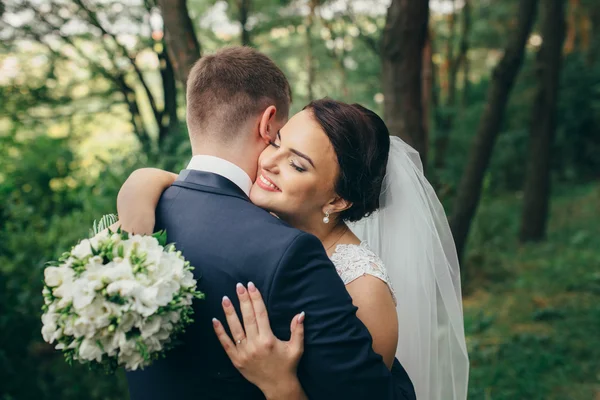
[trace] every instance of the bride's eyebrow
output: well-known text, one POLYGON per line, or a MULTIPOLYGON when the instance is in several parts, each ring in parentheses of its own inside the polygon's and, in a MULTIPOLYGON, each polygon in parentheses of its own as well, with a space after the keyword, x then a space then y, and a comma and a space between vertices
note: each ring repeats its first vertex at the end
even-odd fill
MULTIPOLYGON (((303 158, 309 162, 312 166, 314 168, 316 167, 310 157, 306 155, 295 149, 290 149, 291 152, 303 158)), ((278 137, 281 142, 281 135, 279 130, 277 133, 277 135, 278 137)))

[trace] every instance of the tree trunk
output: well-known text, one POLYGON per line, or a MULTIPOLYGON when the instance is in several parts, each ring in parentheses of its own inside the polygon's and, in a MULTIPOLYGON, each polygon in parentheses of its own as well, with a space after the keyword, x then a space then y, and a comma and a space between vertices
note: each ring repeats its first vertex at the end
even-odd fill
POLYGON ((580 0, 569 0, 569 6, 568 21, 566 27, 566 33, 564 47, 564 51, 567 55, 574 51, 577 35, 577 23, 580 21, 577 21, 577 11, 580 5, 580 0))
POLYGON ((481 194, 483 180, 489 163, 497 136, 500 130, 510 92, 523 62, 525 46, 532 28, 536 13, 537 0, 520 0, 516 34, 508 45, 500 62, 494 69, 487 96, 487 105, 481 117, 477 132, 470 149, 468 161, 459 186, 450 224, 455 241, 459 258, 462 257, 472 220, 476 212, 481 194))
POLYGON ((194 63, 200 58, 201 52, 200 45, 196 37, 194 27, 189 15, 187 7, 186 0, 158 0, 157 2, 162 12, 167 50, 169 57, 178 80, 182 83, 184 88, 190 71, 194 63))
POLYGON ((591 34, 590 45, 588 53, 587 58, 588 65, 592 65, 596 62, 597 58, 597 52, 600 51, 600 5, 593 4, 589 13, 590 21, 590 25, 591 34))
MULTIPOLYGON (((162 80, 164 109, 163 108, 161 124, 159 127, 159 150, 164 150, 168 151, 168 149, 162 149, 165 143, 165 139, 178 128, 179 122, 177 112, 177 94, 175 76, 174 70, 166 51, 166 46, 160 54, 159 52, 160 70, 162 80)), ((166 45, 163 40, 163 44, 166 45)))
POLYGON ((550 198, 551 178, 550 164, 552 144, 556 127, 556 113, 560 76, 563 41, 565 37, 565 0, 554 0, 543 4, 543 20, 541 30, 543 41, 536 60, 536 67, 538 86, 532 114, 527 172, 525 181, 524 204, 521 222, 520 237, 521 242, 538 241, 545 238, 550 198))
POLYGON ((422 84, 422 70, 423 50, 426 39, 429 15, 428 0, 393 0, 387 12, 386 24, 383 32, 382 49, 382 78, 384 97, 384 115, 391 134, 401 138, 416 149, 420 154, 424 168, 427 164, 427 145, 423 123, 423 113, 421 88, 422 84))
POLYGON ((452 0, 452 11, 448 16, 448 21, 450 33, 447 43, 447 90, 448 88, 447 97, 447 104, 451 107, 453 106, 456 95, 456 80, 459 64, 459 57, 454 58, 454 45, 456 34, 456 1, 452 0))
POLYGON ((142 151, 146 156, 151 157, 153 153, 153 149, 152 142, 144 126, 144 123, 137 102, 136 92, 126 83, 125 77, 122 73, 114 77, 114 81, 122 94, 125 102, 127 104, 130 115, 130 120, 132 127, 134 133, 138 139, 142 147, 142 151))
POLYGON ((239 21, 241 26, 241 44, 244 46, 251 46, 251 41, 250 32, 248 28, 247 23, 250 12, 251 0, 238 0, 239 17, 239 21))
POLYGON ((466 108, 470 83, 469 79, 470 67, 468 55, 469 49, 469 37, 471 29, 471 0, 465 0, 463 8, 462 17, 463 18, 462 25, 461 40, 459 49, 459 53, 463 70, 463 80, 462 109, 466 108))
POLYGON ((423 119, 423 125, 425 140, 427 144, 428 142, 430 128, 429 126, 431 105, 432 101, 433 79, 433 50, 431 29, 428 29, 422 57, 423 57, 422 78, 422 87, 421 91, 422 95, 423 119))
POLYGON ((436 170, 442 170, 445 165, 447 150, 450 142, 450 138, 457 112, 456 98, 458 79, 458 72, 461 66, 465 66, 466 74, 468 70, 467 60, 468 46, 468 36, 470 32, 470 5, 469 0, 465 0, 463 8, 459 50, 458 54, 454 58, 452 47, 454 41, 455 13, 454 8, 450 21, 451 36, 448 42, 447 58, 448 68, 448 95, 444 114, 438 114, 438 130, 435 143, 436 147, 434 165, 436 170))

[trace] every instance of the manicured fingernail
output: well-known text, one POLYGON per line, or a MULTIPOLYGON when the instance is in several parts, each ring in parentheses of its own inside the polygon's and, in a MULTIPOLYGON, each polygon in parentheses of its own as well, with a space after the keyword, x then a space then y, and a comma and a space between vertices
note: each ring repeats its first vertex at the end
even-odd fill
POLYGON ((230 299, 226 296, 224 296, 222 300, 222 304, 227 307, 231 306, 232 304, 230 299))
POLYGON ((298 324, 302 324, 305 318, 305 312, 303 312, 305 311, 301 312, 299 317, 298 318, 298 324))
POLYGON ((220 322, 215 318, 213 318, 212 321, 213 327, 216 327, 214 328, 218 327, 218 326, 220 322))
POLYGON ((236 285, 236 289, 237 293, 241 295, 245 293, 245 289, 243 285, 241 283, 237 283, 236 285))
POLYGON ((248 289, 249 291, 254 293, 257 290, 256 287, 253 282, 248 282, 248 289))

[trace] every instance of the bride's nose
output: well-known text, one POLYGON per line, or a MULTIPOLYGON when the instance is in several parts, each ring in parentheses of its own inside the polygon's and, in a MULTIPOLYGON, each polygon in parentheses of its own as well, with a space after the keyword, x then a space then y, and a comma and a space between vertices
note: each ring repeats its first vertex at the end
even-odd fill
POLYGON ((261 155, 259 163, 261 168, 271 173, 275 174, 279 173, 279 169, 280 157, 276 149, 268 149, 261 155))

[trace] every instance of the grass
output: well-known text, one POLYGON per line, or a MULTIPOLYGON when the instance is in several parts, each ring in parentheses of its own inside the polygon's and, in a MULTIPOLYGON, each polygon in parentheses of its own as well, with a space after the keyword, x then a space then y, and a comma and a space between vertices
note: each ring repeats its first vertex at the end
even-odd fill
POLYGON ((538 244, 519 245, 516 240, 521 201, 517 197, 490 199, 484 202, 474 226, 470 250, 465 264, 470 278, 464 302, 465 319, 471 363, 469 399, 600 399, 600 184, 572 189, 561 188, 561 192, 554 195, 547 240, 538 244))

